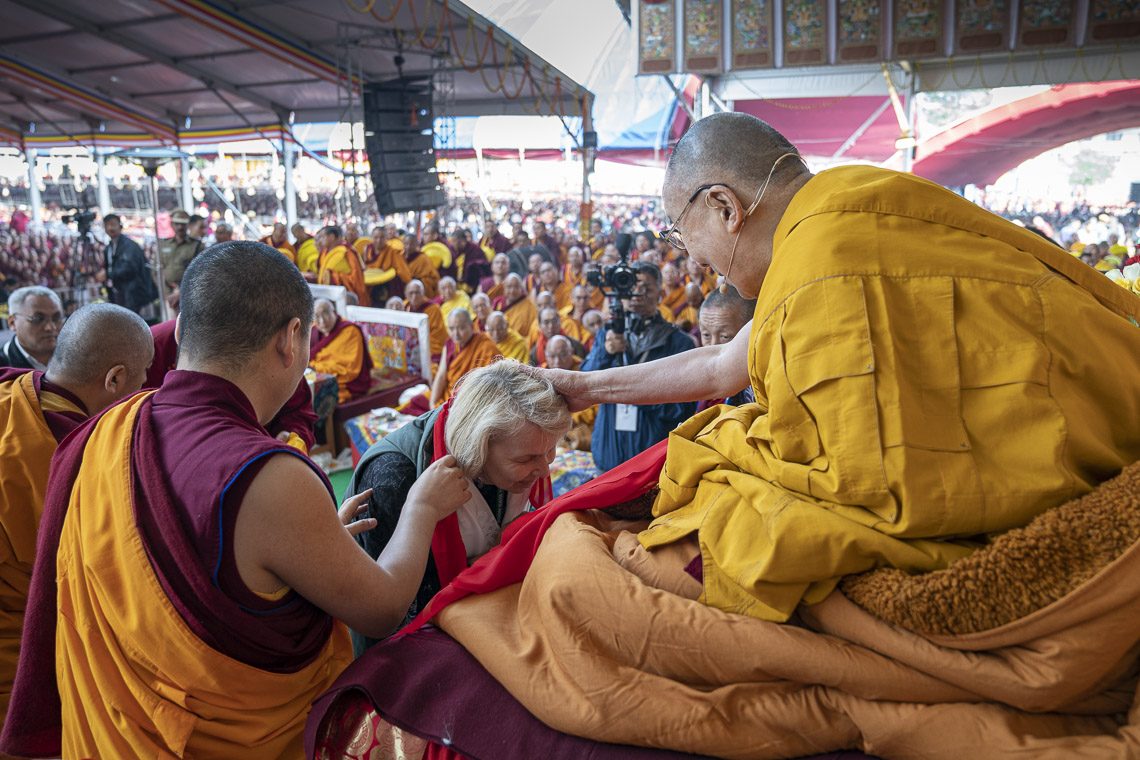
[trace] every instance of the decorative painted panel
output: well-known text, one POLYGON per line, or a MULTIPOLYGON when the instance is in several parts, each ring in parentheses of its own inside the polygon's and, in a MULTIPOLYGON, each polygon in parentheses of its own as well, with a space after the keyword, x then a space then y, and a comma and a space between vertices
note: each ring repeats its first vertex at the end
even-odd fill
POLYGON ((942 0, 894 0, 893 10, 894 48, 894 59, 910 59, 937 56, 941 56, 944 52, 943 44, 944 30, 944 9, 942 0))
POLYGON ((784 65, 808 65, 827 64, 827 5, 825 0, 784 0, 784 65))
POLYGON ((684 52, 683 67, 686 72, 695 73, 722 73, 723 29, 722 16, 723 0, 684 0, 684 52))
POLYGON ((956 53, 974 53, 1007 50, 1010 19, 1009 0, 956 0, 956 53))
POLYGON ((1018 47, 1035 47, 1071 44, 1074 38, 1075 0, 1020 0, 1018 47))
POLYGON ((731 21, 732 37, 732 68, 737 69, 769 67, 773 65, 773 19, 772 0, 733 0, 731 21))
POLYGON ((886 0, 838 0, 837 61, 841 63, 871 60, 880 60, 884 57, 883 42, 885 35, 886 0))
POLYGON ((640 0, 639 11, 639 74, 661 74, 675 71, 676 32, 673 0, 640 0))

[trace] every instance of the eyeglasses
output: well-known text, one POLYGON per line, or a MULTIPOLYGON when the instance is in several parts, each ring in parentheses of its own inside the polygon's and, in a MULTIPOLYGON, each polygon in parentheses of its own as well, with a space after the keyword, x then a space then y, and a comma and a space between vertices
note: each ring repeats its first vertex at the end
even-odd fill
POLYGON ((66 318, 61 314, 56 314, 49 316, 38 312, 30 316, 18 313, 12 316, 24 318, 30 324, 34 326, 39 326, 50 320, 57 327, 61 326, 66 318))
POLYGON ((685 245, 682 239, 678 226, 690 207, 701 193, 710 189, 719 183, 712 183, 699 186, 690 197, 675 221, 659 234, 660 238, 666 240, 674 248, 678 250, 686 250, 685 245))

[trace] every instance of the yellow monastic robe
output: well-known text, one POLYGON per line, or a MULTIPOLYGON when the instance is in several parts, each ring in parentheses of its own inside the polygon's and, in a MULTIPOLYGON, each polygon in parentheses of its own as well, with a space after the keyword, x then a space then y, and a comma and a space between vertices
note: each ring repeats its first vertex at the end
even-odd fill
POLYGON ((366 347, 360 330, 353 328, 345 328, 321 349, 308 365, 314 370, 335 376, 338 384, 338 402, 343 403, 353 395, 346 386, 361 375, 366 347))
POLYGON ((457 289, 455 297, 441 303, 440 305, 445 321, 453 310, 458 309, 465 310, 474 317, 470 305, 470 297, 464 291, 457 289))
POLYGON ((695 308, 688 304, 672 321, 681 329, 688 330, 699 325, 699 309, 695 308))
POLYGON ((438 284, 440 275, 432 259, 422 252, 406 264, 408 269, 413 278, 420 280, 423 284, 426 297, 430 299, 435 298, 438 292, 438 284))
POLYGON ((563 334, 570 338, 579 342, 589 351, 592 346, 594 338, 594 334, 582 323, 572 316, 572 310, 563 310, 561 313, 562 317, 561 322, 563 334))
POLYGON ((362 236, 353 241, 352 247, 360 257, 362 261, 365 259, 365 254, 372 242, 371 238, 362 236))
POLYGON ((37 396, 32 372, 27 372, 0 386, 0 463, 3 473, 0 483, 0 622, 0 729, 4 722, 17 666, 25 611, 51 458, 57 447, 57 442, 43 415, 44 411, 64 411, 82 415, 84 411, 57 394, 45 392, 37 396))
POLYGON ((309 238, 297 245, 296 250, 296 263, 300 271, 317 274, 320 253, 313 238, 309 238))
POLYGON ((681 285, 668 291, 663 291, 662 296, 661 306, 669 312, 669 321, 675 321, 679 312, 686 300, 685 285, 681 285))
POLYGON ((504 358, 511 359, 524 364, 528 363, 529 357, 529 350, 526 338, 513 329, 509 328, 506 338, 501 342, 497 344, 497 348, 504 358))
POLYGON ((422 313, 428 315, 429 339, 429 349, 432 357, 439 357, 445 344, 449 338, 445 321, 439 306, 433 303, 427 303, 422 310, 414 313, 422 313))
POLYGON ((446 401, 451 395, 458 381, 469 372, 478 368, 490 365, 500 354, 498 347, 485 333, 474 332, 467 345, 454 356, 447 356, 447 382, 445 390, 440 402, 446 401))
POLYGON ((451 266, 452 260, 451 250, 443 243, 438 241, 434 241, 425 244, 421 249, 421 253, 429 257, 437 269, 445 269, 451 266))
POLYGON ((369 292, 364 282, 363 262, 353 249, 342 243, 335 246, 320 257, 317 281, 321 284, 340 285, 356 295, 360 306, 370 306, 369 292))
POLYGON ((523 297, 518 301, 502 309, 510 327, 521 335, 530 335, 533 328, 537 328, 537 310, 534 304, 529 298, 523 297))
POLYGON ((353 657, 346 627, 336 622, 329 640, 313 661, 295 672, 275 673, 250 666, 216 652, 189 628, 170 601, 151 566, 132 511, 131 454, 132 431, 139 407, 151 395, 145 392, 109 409, 90 436, 63 528, 58 552, 59 622, 56 651, 63 722, 63 758, 169 757, 168 748, 177 748, 181 757, 234 757, 235 747, 243 747, 247 757, 301 757, 304 723, 312 701, 327 689, 353 657), (89 566, 93 557, 99 560, 94 570, 89 566))
POLYGON ((760 291, 751 330, 748 368, 757 403, 707 409, 671 433, 652 525, 639 536, 646 547, 659 547, 696 532, 703 560, 705 604, 770 620, 786 620, 800 602, 817 603, 833 590, 840 577, 885 565, 916 573, 942 568, 976 548, 969 536, 985 537, 1024 525, 1043 511, 1084 494, 1140 457, 1140 391, 1120 379, 1140 377, 1140 299, 1042 239, 923 179, 878 168, 849 166, 823 171, 799 189, 776 228, 771 266, 760 291))

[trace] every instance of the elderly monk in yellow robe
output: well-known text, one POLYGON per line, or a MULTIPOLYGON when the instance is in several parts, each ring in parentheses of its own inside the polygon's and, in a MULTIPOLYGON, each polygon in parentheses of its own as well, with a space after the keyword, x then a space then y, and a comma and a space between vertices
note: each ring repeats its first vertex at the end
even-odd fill
POLYGON ((344 287, 357 298, 357 303, 362 306, 370 306, 370 299, 368 289, 364 281, 363 263, 354 249, 347 245, 338 226, 330 225, 322 229, 318 235, 318 241, 321 253, 318 265, 317 283, 325 285, 338 285, 344 287))
POLYGON ((662 297, 661 304, 669 313, 668 321, 676 322, 687 304, 685 289, 685 282, 678 268, 670 263, 665 263, 660 268, 662 279, 662 297))
MULTIPOLYGON (((593 428, 597 415, 597 405, 571 414, 571 427, 563 441, 568 448, 590 452, 593 428)), ((564 335, 556 335, 548 342, 545 353, 546 361, 542 366, 546 368, 579 371, 583 360, 574 354, 573 345, 564 335)))
POLYGON ((476 329, 482 332, 486 332, 486 322, 493 310, 491 301, 484 293, 477 293, 471 296, 470 311, 474 318, 474 324, 476 329))
POLYGON ((70 435, 57 450, 48 484, 15 688, 0 752, 74 758, 192 757, 196 758, 301 757, 303 725, 311 703, 352 659, 346 625, 383 638, 401 621, 424 574, 434 525, 469 498, 467 482, 450 456, 437 461, 414 484, 389 547, 374 561, 356 545, 350 534, 375 527, 374 519, 346 526, 368 499, 352 498, 338 514, 330 484, 307 457, 270 436, 263 427, 294 392, 307 363, 313 307, 308 287, 298 271, 274 250, 257 242, 237 242, 208 249, 192 261, 184 281, 178 326, 179 362, 157 391, 136 394, 70 435))
POLYGON ((512 329, 524 336, 528 336, 537 323, 537 308, 534 302, 527 297, 523 280, 516 273, 510 273, 505 279, 503 285, 503 296, 493 301, 494 308, 503 313, 512 329))
POLYGON ((691 256, 685 259, 686 280, 690 283, 694 283, 699 285, 706 296, 717 286, 717 276, 713 273, 709 272, 706 267, 691 256))
POLYGON ((428 316, 430 353, 433 362, 438 362, 444 345, 448 339, 447 327, 439 305, 431 301, 426 297, 424 285, 419 279, 412 279, 405 288, 404 311, 422 313, 428 316))
POLYGON ((571 304, 559 311, 563 318, 562 323, 563 333, 582 344, 588 352, 592 347, 595 332, 584 324, 585 314, 591 310, 591 293, 592 287, 587 285, 575 285, 572 294, 571 304))
POLYGON ((728 344, 701 348, 656 362, 592 373, 546 372, 578 408, 600 401, 639 404, 726 397, 751 383, 757 403, 707 409, 671 433, 652 524, 639 537, 645 548, 661 547, 695 533, 703 559, 703 601, 711 606, 774 621, 786 620, 799 604, 821 602, 844 576, 887 565, 910 572, 933 571, 969 554, 987 537, 1023 526, 1040 513, 1089 492, 1140 457, 1140 387, 1119 380, 1140 376, 1140 300, 1039 237, 924 179, 868 166, 837 167, 812 176, 789 141, 767 125, 743 113, 718 113, 696 123, 676 146, 667 170, 663 194, 672 244, 724 276, 746 298, 757 298, 753 322, 728 344))
POLYGON ((410 233, 403 237, 404 255, 408 270, 413 278, 420 280, 423 285, 426 297, 433 300, 438 295, 438 285, 440 274, 436 265, 431 257, 421 251, 416 237, 410 233))
POLYGON ((306 280, 311 278, 314 282, 318 273, 320 254, 317 242, 313 236, 309 235, 302 225, 298 223, 293 225, 291 229, 294 236, 295 256, 295 263, 300 271, 306 275, 306 280))
POLYGON ((338 402, 343 403, 351 398, 367 394, 372 384, 371 372, 373 365, 367 344, 367 340, 359 326, 340 317, 331 301, 319 298, 314 305, 314 333, 310 339, 310 352, 309 365, 313 370, 335 376, 338 384, 338 402))
POLYGON ((446 343, 436 375, 432 385, 430 404, 433 408, 447 401, 451 396, 459 380, 470 371, 490 364, 501 354, 494 341, 485 333, 475 331, 470 315, 465 310, 455 310, 448 316, 447 322, 450 339, 446 343))
POLYGON ((0 516, 0 720, 2 728, 16 671, 28 591, 51 459, 60 441, 83 421, 141 387, 154 352, 149 329, 136 313, 113 304, 95 304, 81 307, 63 325, 46 372, 18 369, 0 369, 0 516))
POLYGON ((458 287, 456 280, 448 275, 440 279, 439 288, 440 307, 446 320, 451 312, 457 309, 465 311, 472 315, 471 301, 469 295, 458 287))
POLYGON ((286 225, 280 222, 276 222, 273 226, 271 233, 263 238, 259 241, 277 250, 284 256, 296 265, 297 261, 297 255, 295 247, 288 241, 286 225))
POLYGON ((492 302, 502 297, 506 278, 510 273, 510 259, 505 253, 498 253, 491 260, 491 275, 480 282, 479 290, 490 298, 492 302))
POLYGON ((495 343, 502 356, 525 364, 529 357, 529 349, 527 340, 510 326, 503 312, 495 311, 487 317, 486 328, 487 334, 495 343))
POLYGON ((412 278, 408 272, 406 280, 401 272, 406 272, 406 265, 403 259, 404 250, 402 241, 397 237, 390 237, 386 227, 379 225, 373 228, 371 239, 365 250, 363 257, 367 267, 381 269, 396 268, 398 274, 405 283, 412 278))

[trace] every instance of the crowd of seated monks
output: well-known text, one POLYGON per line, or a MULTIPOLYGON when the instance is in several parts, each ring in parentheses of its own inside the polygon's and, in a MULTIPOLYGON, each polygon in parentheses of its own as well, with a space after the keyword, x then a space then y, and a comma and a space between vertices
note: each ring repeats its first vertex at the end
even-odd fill
POLYGON ((178 320, 152 326, 118 305, 87 305, 66 319, 51 292, 19 290, 9 300, 15 348, 29 365, 1 373, 0 696, 7 700, 0 752, 21 757, 677 757, 790 758, 849 751, 895 760, 962 757, 1134 757, 1140 735, 1140 390, 1119 380, 1140 374, 1140 298, 1053 244, 920 177, 871 166, 841 166, 813 173, 787 138, 745 113, 716 113, 693 124, 672 150, 661 199, 671 221, 659 245, 644 236, 633 244, 624 319, 575 273, 617 262, 616 245, 574 245, 537 225, 451 256, 438 229, 418 237, 384 229, 360 247, 402 252, 371 268, 340 228, 328 227, 287 254, 274 242, 218 242, 192 258, 181 280, 178 320), (365 451, 343 502, 304 450, 313 411, 298 401, 313 357, 358 335, 309 285, 338 278, 361 301, 438 315, 438 365, 424 412, 365 451), (590 446, 602 475, 552 499, 554 451, 594 411, 590 446), (477 284, 459 262, 487 264, 477 284))

